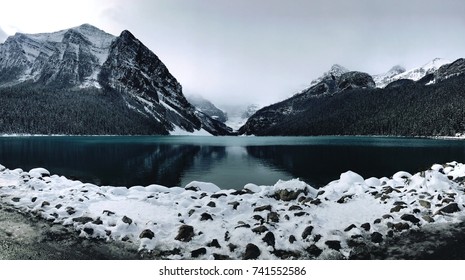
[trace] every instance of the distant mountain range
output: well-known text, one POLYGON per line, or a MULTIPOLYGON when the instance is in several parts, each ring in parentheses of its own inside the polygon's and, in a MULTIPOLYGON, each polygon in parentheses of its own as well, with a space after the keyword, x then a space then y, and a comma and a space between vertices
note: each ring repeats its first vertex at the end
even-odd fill
POLYGON ((312 82, 310 87, 285 100, 258 110, 239 130, 239 134, 256 135, 391 135, 414 136, 452 136, 465 133, 465 64, 465 59, 459 59, 451 63, 443 59, 435 59, 423 66, 408 71, 397 65, 386 73, 372 76, 366 73, 351 71, 339 65, 335 65, 320 77, 312 82))
POLYGON ((224 111, 215 106, 212 102, 206 99, 199 95, 189 95, 185 97, 187 98, 187 100, 200 111, 214 119, 219 121, 223 123, 225 123, 228 119, 227 113, 224 111))
POLYGON ((52 134, 85 135, 158 135, 196 133, 208 133, 214 135, 233 135, 237 134, 256 135, 383 135, 424 136, 465 134, 465 59, 459 59, 453 62, 443 59, 435 59, 420 67, 408 70, 400 66, 395 66, 385 73, 374 75, 348 69, 336 64, 320 77, 312 81, 309 87, 287 99, 258 110, 258 106, 238 107, 223 111, 209 101, 199 97, 185 98, 180 84, 159 58, 132 34, 126 30, 116 37, 88 24, 52 33, 34 34, 16 33, 0 45, 0 134, 52 134))
POLYGON ((111 35, 91 25, 85 24, 80 26, 52 33, 36 34, 26 34, 18 33, 8 38, 0 47, 0 134, 22 133, 31 134, 170 134, 176 131, 194 132, 203 130, 215 135, 229 135, 232 130, 219 121, 212 118, 198 110, 185 99, 181 86, 158 57, 128 31, 124 31, 118 36, 111 35))

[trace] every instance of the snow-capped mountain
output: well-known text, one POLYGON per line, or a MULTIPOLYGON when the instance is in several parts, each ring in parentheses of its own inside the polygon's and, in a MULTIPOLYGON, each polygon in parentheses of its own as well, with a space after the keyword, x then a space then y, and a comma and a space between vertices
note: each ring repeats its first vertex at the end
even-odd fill
POLYGON ((332 66, 330 70, 317 79, 312 82, 312 86, 293 96, 285 100, 260 109, 248 119, 246 123, 238 130, 240 134, 266 135, 270 129, 287 119, 304 120, 296 118, 298 115, 310 109, 308 105, 311 100, 324 98, 332 96, 348 90, 357 89, 369 89, 375 87, 375 83, 370 75, 366 73, 355 71, 350 71, 343 67, 337 64, 332 66))
POLYGON ((315 79, 310 83, 310 87, 315 85, 326 79, 331 78, 337 78, 350 71, 346 68, 340 65, 336 64, 333 64, 330 69, 321 76, 316 79, 315 79))
POLYGON ((42 84, 50 84, 69 85, 85 87, 91 86, 100 87, 98 80, 98 75, 109 54, 111 44, 116 37, 87 24, 77 27, 52 33, 36 34, 26 34, 18 33, 8 38, 5 43, 0 45, 0 82, 4 85, 12 85, 27 81, 38 82, 42 84))
POLYGON ((399 65, 395 65, 397 66, 392 67, 388 72, 376 75, 373 75, 373 80, 375 81, 376 87, 384 87, 388 84, 392 82, 394 77, 405 72, 406 70, 405 68, 399 65))
POLYGON ((210 117, 219 121, 225 123, 228 119, 227 113, 215 106, 213 103, 206 99, 198 95, 187 95, 186 97, 189 102, 193 105, 199 110, 210 117))
POLYGON ((211 130, 212 125, 204 126, 201 119, 196 115, 194 107, 187 101, 182 92, 182 87, 159 58, 128 31, 123 31, 120 36, 114 36, 88 24, 52 33, 36 34, 26 34, 18 33, 8 38, 0 47, 0 87, 12 86, 25 84, 43 87, 64 88, 76 90, 90 88, 100 89, 105 92, 117 92, 131 110, 149 120, 157 127, 158 133, 165 134, 179 129, 189 132, 197 131, 203 128, 213 135, 225 134, 229 132, 211 130))
POLYGON ((252 104, 248 105, 222 105, 222 109, 223 107, 227 113, 228 117, 228 120, 224 123, 229 127, 230 127, 236 131, 247 122, 248 118, 252 116, 260 107, 256 104, 252 104))
POLYGON ((464 117, 460 108, 464 107, 463 91, 465 80, 465 59, 459 59, 451 63, 443 59, 436 59, 422 66, 406 71, 401 67, 395 67, 384 74, 375 76, 378 84, 376 89, 373 77, 365 73, 355 71, 342 73, 334 71, 343 67, 334 67, 312 83, 313 85, 289 98, 261 109, 251 116, 243 126, 238 130, 240 134, 253 135, 401 135, 454 135, 458 132, 462 134, 463 128, 458 125, 464 117))
POLYGON ((429 74, 432 74, 438 70, 442 66, 450 63, 450 61, 446 59, 440 58, 436 58, 431 61, 420 67, 418 67, 405 71, 403 68, 395 67, 385 74, 375 75, 374 79, 378 88, 383 88, 392 82, 403 79, 407 79, 417 81, 429 74), (393 75, 396 71, 404 70, 395 75, 393 75))

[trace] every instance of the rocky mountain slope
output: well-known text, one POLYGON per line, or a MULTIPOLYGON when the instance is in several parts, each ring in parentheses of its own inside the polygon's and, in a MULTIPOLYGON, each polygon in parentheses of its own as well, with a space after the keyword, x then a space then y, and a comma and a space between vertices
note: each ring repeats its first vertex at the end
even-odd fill
POLYGON ((206 99, 198 95, 188 95, 190 96, 186 96, 187 100, 193 105, 200 111, 212 118, 224 123, 228 120, 228 116, 227 113, 215 106, 213 103, 206 99))
MULTIPOLYGON (((391 135, 414 136, 422 135, 427 136, 452 136, 465 133, 464 117, 465 95, 464 87, 465 83, 465 59, 458 59, 452 63, 439 66, 445 60, 435 60, 424 67, 417 68, 417 71, 406 71, 391 77, 392 81, 383 88, 375 88, 375 81, 369 74, 358 72, 333 73, 329 71, 318 80, 316 84, 286 100, 269 106, 257 111, 238 132, 242 134, 253 135, 391 135)), ((377 81, 386 81, 386 79, 377 77, 377 81)), ((403 69, 393 69, 392 73, 403 69)))
POLYGON ((128 31, 124 31, 118 36, 114 36, 88 24, 52 33, 38 34, 24 34, 18 33, 8 38, 0 47, 0 83, 2 104, 0 109, 14 122, 10 125, 0 126, 0 133, 105 134, 166 134, 179 129, 189 132, 194 132, 203 129, 214 135, 222 135, 229 134, 229 130, 213 129, 212 123, 216 124, 216 120, 205 117, 199 118, 194 107, 185 98, 180 84, 156 55, 128 31), (26 110, 39 111, 35 104, 50 103, 50 113, 62 112, 69 123, 60 125, 60 119, 46 116, 42 120, 24 119, 26 110), (24 91, 36 92, 35 96, 27 94, 27 98, 38 99, 38 102, 26 102, 27 106, 20 110, 13 100, 19 96, 24 99, 24 91), (87 126, 94 128, 87 131, 75 125, 80 122, 78 114, 93 115, 97 117, 87 119, 87 126), (47 123, 47 130, 37 129, 27 124, 32 122, 47 123), (68 102, 61 100, 65 94, 59 94, 65 92, 73 97, 68 102), (95 103, 100 112, 90 111, 89 103, 95 103), (111 128, 122 122, 124 118, 123 125, 126 129, 111 128), (105 105, 115 107, 105 109, 105 105), (106 120, 106 124, 102 124, 102 120, 106 120))
POLYGON ((312 82, 313 86, 301 92, 286 100, 269 106, 259 110, 249 118, 245 125, 240 128, 239 133, 244 134, 250 134, 261 135, 270 128, 280 124, 284 119, 291 118, 310 109, 308 103, 315 99, 320 99, 344 91, 359 88, 374 88, 376 84, 370 75, 360 72, 332 71, 336 69, 346 69, 336 65, 323 75, 323 76, 312 82))

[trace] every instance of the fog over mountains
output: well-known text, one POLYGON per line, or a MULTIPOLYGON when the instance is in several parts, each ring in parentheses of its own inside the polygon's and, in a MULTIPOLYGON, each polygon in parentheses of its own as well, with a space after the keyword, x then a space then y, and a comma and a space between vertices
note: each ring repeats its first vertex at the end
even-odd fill
POLYGON ((185 98, 181 85, 157 56, 132 34, 126 30, 116 37, 88 24, 51 33, 31 34, 18 33, 8 38, 0 47, 0 134, 130 135, 202 134, 221 135, 234 135, 232 127, 240 134, 255 135, 381 135, 428 136, 461 134, 465 132, 465 113, 464 82, 465 62, 463 58, 452 62, 445 59, 436 58, 422 66, 407 70, 400 66, 394 66, 385 73, 375 75, 351 70, 336 64, 319 77, 311 81, 308 88, 285 100, 258 110, 256 106, 245 108, 230 108, 229 114, 202 97, 185 98))

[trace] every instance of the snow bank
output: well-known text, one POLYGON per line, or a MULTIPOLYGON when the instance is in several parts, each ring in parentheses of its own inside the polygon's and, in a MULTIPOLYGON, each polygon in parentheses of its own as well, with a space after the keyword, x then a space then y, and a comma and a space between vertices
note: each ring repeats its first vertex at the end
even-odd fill
POLYGON ((242 190, 223 190, 214 184, 202 182, 191 182, 183 188, 169 188, 158 185, 130 188, 92 185, 50 174, 46 169, 39 168, 26 172, 20 169, 10 170, 0 165, 0 201, 48 220, 73 227, 85 238, 98 238, 132 243, 147 254, 151 254, 155 258, 184 259, 310 259, 349 258, 356 247, 365 244, 382 244, 389 238, 411 229, 417 229, 427 224, 459 222, 463 220, 465 164, 454 162, 443 165, 435 165, 430 169, 413 175, 406 172, 398 172, 390 178, 364 178, 353 172, 342 173, 339 179, 320 189, 315 189, 300 180, 278 181, 274 186, 259 186, 247 183, 242 190))

